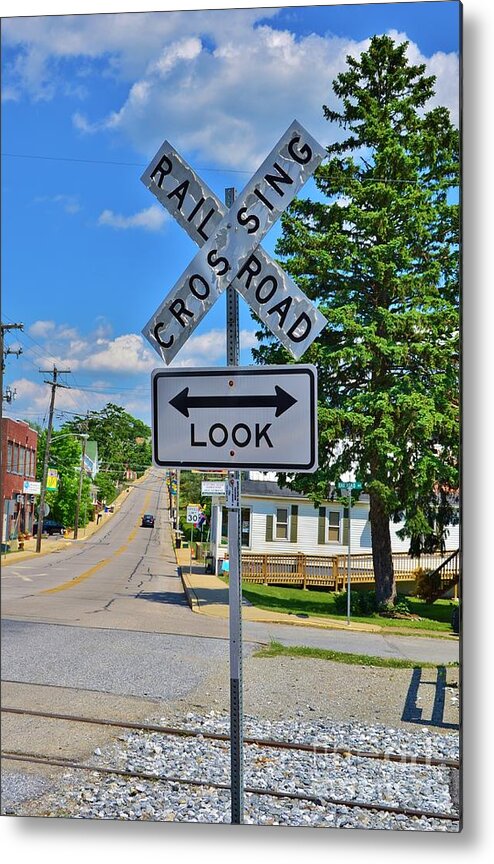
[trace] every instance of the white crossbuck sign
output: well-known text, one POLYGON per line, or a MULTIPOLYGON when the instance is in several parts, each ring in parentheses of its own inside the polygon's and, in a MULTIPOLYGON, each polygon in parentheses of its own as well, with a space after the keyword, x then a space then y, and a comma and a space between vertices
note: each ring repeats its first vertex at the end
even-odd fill
POLYGON ((169 364, 213 304, 230 284, 244 297, 255 313, 297 360, 327 324, 326 319, 285 272, 259 245, 262 239, 326 155, 325 151, 298 122, 294 121, 229 209, 215 195, 166 140, 140 179, 201 248, 142 331, 144 335, 165 362, 169 364))

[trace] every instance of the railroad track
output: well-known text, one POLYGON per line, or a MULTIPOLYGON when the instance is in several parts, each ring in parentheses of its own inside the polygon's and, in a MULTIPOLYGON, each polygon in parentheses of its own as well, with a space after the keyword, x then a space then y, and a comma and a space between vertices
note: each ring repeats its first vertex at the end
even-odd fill
MULTIPOLYGON (((244 736, 245 749, 255 747, 275 751, 292 751, 296 753, 311 753, 314 757, 333 755, 345 758, 354 757, 365 760, 372 760, 389 763, 399 763, 405 766, 427 766, 431 768, 460 769, 460 762, 455 759, 404 753, 398 754, 385 751, 365 751, 350 747, 335 747, 313 743, 300 743, 244 736)), ((1 757, 7 761, 58 767, 153 782, 180 784, 186 786, 228 790, 231 784, 207 779, 195 779, 136 770, 128 770, 112 766, 92 764, 61 758, 54 758, 33 753, 2 750, 1 757)), ((363 800, 337 798, 311 793, 251 786, 245 786, 244 790, 246 794, 290 799, 310 803, 360 809, 413 817, 420 817, 456 823, 460 821, 459 813, 452 811, 445 812, 387 804, 381 801, 371 802, 363 800)), ((40 711, 4 706, 1 713, 99 726, 124 730, 190 739, 201 739, 229 743, 229 735, 217 732, 153 724, 125 722, 106 718, 86 717, 80 715, 40 711)))

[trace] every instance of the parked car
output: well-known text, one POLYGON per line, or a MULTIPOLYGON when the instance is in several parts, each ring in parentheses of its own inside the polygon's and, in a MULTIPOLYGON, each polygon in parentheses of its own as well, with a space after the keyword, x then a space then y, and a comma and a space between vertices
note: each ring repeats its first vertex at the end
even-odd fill
POLYGON ((141 525, 141 527, 149 527, 153 528, 155 523, 155 519, 153 515, 151 514, 144 514, 142 518, 141 525))
MULTIPOLYGON (((50 535, 59 534, 64 535, 65 531, 64 527, 61 523, 56 520, 50 519, 43 519, 43 533, 46 533, 50 535)), ((38 525, 36 522, 33 526, 33 534, 36 535, 38 530, 38 525)))

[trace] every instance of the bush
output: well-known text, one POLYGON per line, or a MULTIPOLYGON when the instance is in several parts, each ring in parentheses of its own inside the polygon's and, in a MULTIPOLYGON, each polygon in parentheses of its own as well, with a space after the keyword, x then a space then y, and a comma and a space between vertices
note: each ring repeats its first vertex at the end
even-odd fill
MULTIPOLYGON (((394 606, 390 608, 380 609, 377 604, 376 593, 373 591, 361 591, 355 590, 350 592, 350 613, 355 616, 366 617, 385 612, 392 615, 397 613, 404 615, 410 614, 410 608, 408 602, 405 597, 398 596, 394 606)), ((347 591, 335 595, 335 609, 337 613, 342 615, 347 613, 347 591)))
POLYGON ((428 603, 432 603, 437 599, 441 584, 441 576, 439 572, 433 573, 422 568, 418 568, 414 571, 415 583, 415 592, 416 596, 428 603))
MULTIPOLYGON (((355 590, 350 592, 350 614, 358 616, 368 616, 377 613, 377 606, 376 595, 374 591, 357 591, 355 590)), ((347 614, 347 591, 335 594, 335 606, 337 614, 347 614)))
POLYGON ((407 615, 411 613, 411 609, 407 600, 404 596, 398 595, 395 603, 393 608, 393 612, 407 615))

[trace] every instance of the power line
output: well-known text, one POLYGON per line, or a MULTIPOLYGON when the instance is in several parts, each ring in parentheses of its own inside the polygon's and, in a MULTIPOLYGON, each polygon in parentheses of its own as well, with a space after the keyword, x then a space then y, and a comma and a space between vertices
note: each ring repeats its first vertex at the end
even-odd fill
MULTIPOLYGON (((36 154, 23 154, 17 153, 5 152, 0 155, 4 157, 24 159, 36 159, 46 161, 62 162, 121 167, 127 167, 138 168, 142 170, 147 166, 142 163, 138 163, 109 160, 85 159, 73 157, 65 157, 36 154)), ((373 177, 364 178, 348 178, 350 182, 378 182, 392 184, 417 184, 421 182, 420 178, 400 179, 395 178, 377 177, 373 177)), ((242 169, 220 168, 216 168, 205 166, 201 166, 196 169, 200 172, 210 172, 226 174, 244 174, 250 176, 251 172, 242 169)))
MULTIPOLYGON (((33 154, 24 154, 5 152, 0 155, 11 158, 32 159, 37 159, 47 161, 67 162, 71 163, 92 164, 121 167, 131 167, 143 170, 146 166, 145 164, 119 161, 90 159, 86 159, 71 157, 64 157, 33 154)), ((206 167, 199 167, 198 171, 206 171, 224 173, 249 174, 250 172, 238 169, 229 169, 206 167)))

